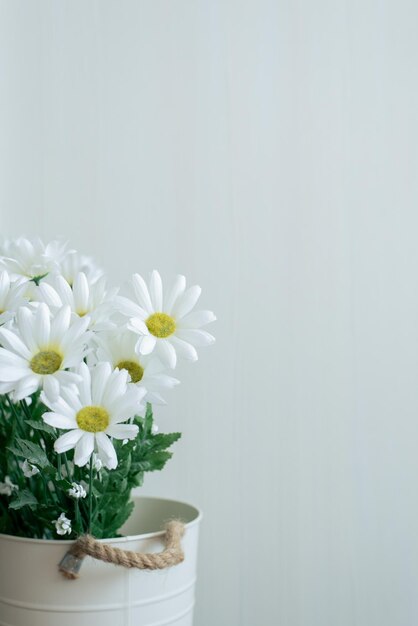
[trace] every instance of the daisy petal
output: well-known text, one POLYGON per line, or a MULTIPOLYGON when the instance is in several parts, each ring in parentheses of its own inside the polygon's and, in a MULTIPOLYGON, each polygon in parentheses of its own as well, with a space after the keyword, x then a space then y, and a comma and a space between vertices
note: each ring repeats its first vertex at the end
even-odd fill
POLYGON ((145 335, 140 339, 139 346, 139 353, 143 355, 146 355, 151 353, 154 349, 157 343, 157 339, 154 336, 150 335, 145 335))
POLYGON ((197 311, 190 313, 177 322, 177 328, 188 329, 197 329, 203 326, 216 320, 216 317, 213 312, 206 310, 197 311))
POLYGON ((173 316, 180 319, 189 313, 193 308, 197 302, 199 298, 201 293, 201 288, 196 285, 191 287, 181 296, 173 309, 173 316))
POLYGON ((125 373, 115 369, 108 381, 106 388, 103 394, 103 404, 106 406, 111 406, 115 402, 118 397, 122 396, 126 393, 127 383, 127 377, 125 373))
POLYGON ((111 423, 116 424, 127 420, 139 413, 142 408, 141 402, 146 393, 146 389, 142 387, 133 387, 121 397, 116 399, 113 403, 108 405, 108 407, 111 413, 111 423))
POLYGON ((30 351, 33 353, 38 351, 37 345, 33 335, 32 328, 32 324, 33 314, 28 307, 23 306, 18 309, 17 316, 17 321, 21 337, 23 341, 30 351))
POLYGON ((123 314, 129 317, 139 317, 145 319, 148 315, 146 311, 136 303, 127 298, 123 296, 117 296, 114 301, 115 308, 123 314))
POLYGON ((161 276, 157 270, 153 270, 150 280, 150 295, 153 306, 155 311, 162 311, 163 301, 163 292, 161 276))
MULTIPOLYGON (((55 428, 63 429, 65 430, 77 428, 77 424, 73 416, 71 419, 69 416, 64 415, 54 412, 45 412, 42 417, 45 423, 55 428)), ((74 430, 70 432, 75 432, 74 430)))
POLYGON ((100 405, 102 401, 102 397, 109 378, 111 373, 111 367, 110 363, 107 362, 103 363, 99 363, 92 371, 92 403, 95 405, 100 405))
POLYGON ((21 400, 29 396, 33 393, 38 390, 39 386, 40 378, 34 375, 30 375, 20 379, 15 388, 14 395, 15 400, 21 400))
POLYGON ((132 278, 132 285, 137 299, 140 305, 149 313, 153 313, 153 308, 151 300, 148 289, 144 280, 139 274, 134 274, 132 278))
POLYGON ((81 467, 86 465, 91 455, 94 450, 95 437, 94 433, 82 431, 83 433, 77 444, 75 448, 74 461, 76 465, 81 467))
POLYGON ((51 375, 44 376, 43 385, 43 389, 50 402, 56 401, 58 399, 60 390, 60 386, 58 381, 55 377, 51 375))
POLYGON ((160 394, 156 392, 148 391, 147 396, 147 401, 153 404, 164 405, 168 404, 160 394))
POLYGON ((157 344, 157 352, 160 359, 165 366, 174 369, 176 365, 177 361, 176 351, 173 346, 169 341, 165 339, 161 339, 157 344))
POLYGON ((2 271, 0 274, 0 300, 2 301, 5 299, 10 287, 10 279, 9 275, 7 271, 2 271))
POLYGON ((1 382, 15 382, 30 374, 31 370, 27 368, 23 368, 11 366, 0 366, 0 378, 1 382))
POLYGON ((40 303, 37 309, 35 314, 34 333, 35 339, 40 350, 44 349, 48 345, 50 337, 50 312, 48 306, 44 303, 40 303))
POLYGON ((148 335, 149 333, 148 329, 144 321, 139 318, 135 317, 135 318, 130 319, 127 325, 128 329, 136 333, 138 333, 142 335, 148 335))
POLYGON ((179 357, 192 361, 196 361, 198 358, 197 352, 193 345, 183 340, 176 337, 171 337, 170 339, 179 357))
POLYGON ((90 371, 88 367, 85 363, 81 363, 77 373, 82 377, 82 379, 79 385, 79 390, 80 400, 83 406, 88 406, 92 404, 91 395, 91 378, 90 371))
POLYGON ((40 294, 40 298, 44 302, 51 307, 61 307, 62 303, 61 299, 55 289, 49 284, 42 281, 38 288, 40 294))
POLYGON ((116 452, 112 443, 105 433, 100 432, 96 434, 96 442, 98 447, 99 457, 102 461, 105 466, 109 469, 115 469, 118 463, 117 458, 116 452))
POLYGON ((74 448, 85 432, 80 429, 75 429, 63 434, 56 440, 54 444, 54 448, 57 453, 62 453, 70 450, 74 448))
POLYGON ((73 286, 74 302, 76 311, 85 313, 88 309, 89 293, 89 287, 86 275, 82 272, 79 272, 76 276, 73 286))
POLYGON ((4 328, 0 328, 0 340, 3 346, 21 356, 26 360, 30 360, 31 356, 31 353, 19 337, 13 332, 3 327, 4 328))
POLYGON ((63 276, 60 275, 55 278, 54 286, 61 300, 62 305, 69 306, 71 310, 74 306, 74 297, 73 292, 70 286, 63 276))
POLYGON ((179 329, 176 333, 176 337, 189 343, 196 347, 203 347, 211 345, 215 342, 215 338, 209 333, 205 331, 198 329, 179 329))
POLYGON ((182 275, 178 275, 175 280, 174 284, 169 294, 164 303, 164 311, 170 313, 175 305, 179 296, 180 296, 184 293, 186 285, 186 278, 182 275))
POLYGON ((11 365, 15 367, 28 369, 28 364, 27 360, 8 350, 0 347, 0 365, 3 366, 11 366, 11 365))
POLYGON ((61 346, 64 351, 71 347, 74 342, 79 340, 87 330, 90 323, 90 316, 86 315, 78 319, 73 323, 64 336, 61 342, 61 346))
POLYGON ((56 343, 68 330, 70 324, 71 318, 71 308, 67 305, 61 307, 51 324, 51 332, 50 337, 51 343, 56 343))
POLYGON ((138 433, 139 429, 137 425, 125 424, 114 424, 110 425, 106 431, 106 435, 107 434, 117 439, 135 439, 138 433))

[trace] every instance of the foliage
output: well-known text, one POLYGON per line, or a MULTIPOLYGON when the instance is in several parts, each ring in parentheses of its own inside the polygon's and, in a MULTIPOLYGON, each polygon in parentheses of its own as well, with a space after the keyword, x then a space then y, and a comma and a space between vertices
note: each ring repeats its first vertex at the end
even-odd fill
POLYGON ((80 468, 73 463, 74 450, 61 454, 53 453, 53 446, 59 432, 42 422, 42 416, 46 408, 40 400, 39 392, 32 395, 30 407, 24 400, 13 404, 7 395, 0 396, 0 407, 2 414, 0 421, 0 446, 4 453, 0 457, 0 474, 3 478, 7 476, 15 487, 10 495, 0 495, 0 532, 27 537, 57 539, 54 523, 63 511, 71 521, 72 534, 63 538, 73 538, 88 531, 98 538, 107 538, 116 536, 132 511, 131 490, 143 484, 144 473, 162 469, 173 454, 168 449, 181 437, 180 433, 153 434, 153 415, 151 405, 147 404, 146 417, 136 417, 134 422, 139 428, 138 437, 127 442, 114 441, 118 459, 118 467, 112 471, 103 466, 97 471, 92 457, 90 464, 80 468), (74 482, 83 485, 88 495, 84 498, 74 498, 68 493, 74 482), (21 467, 25 460, 40 470, 34 475, 26 478, 21 467))

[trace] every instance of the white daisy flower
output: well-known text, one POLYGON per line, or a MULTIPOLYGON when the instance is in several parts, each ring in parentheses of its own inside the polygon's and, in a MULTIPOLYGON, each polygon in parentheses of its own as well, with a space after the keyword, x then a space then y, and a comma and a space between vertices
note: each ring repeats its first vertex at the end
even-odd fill
POLYGON ((0 325, 1 325, 13 318, 15 313, 18 308, 26 303, 24 296, 26 285, 22 279, 12 282, 9 273, 4 270, 0 272, 0 325))
POLYGON ((102 269, 98 267, 94 260, 90 257, 80 254, 74 250, 70 250, 65 255, 59 264, 59 272, 71 286, 72 286, 78 273, 83 272, 86 276, 90 284, 95 282, 105 274, 102 269))
POLYGON ((173 387, 180 383, 177 379, 166 374, 166 369, 157 358, 137 354, 135 349, 137 342, 137 334, 125 329, 96 334, 95 339, 98 345, 93 358, 103 362, 109 361, 115 369, 127 370, 130 377, 130 383, 146 389, 146 395, 143 402, 159 404, 166 404, 160 392, 173 387))
POLYGON ((0 495, 5 495, 10 497, 13 493, 19 489, 17 485, 13 484, 9 476, 5 476, 5 478, 4 482, 0 482, 0 495))
POLYGON ((75 499, 85 498, 87 495, 87 493, 83 485, 79 484, 75 482, 72 482, 72 486, 71 487, 67 492, 69 496, 74 498, 75 499))
POLYGON ((131 424, 121 424, 139 413, 142 409, 142 401, 146 390, 127 386, 128 378, 127 371, 112 370, 110 363, 100 363, 91 369, 83 362, 77 370, 82 380, 77 385, 77 392, 72 388, 61 388, 59 399, 49 398, 47 392, 42 395, 43 401, 51 411, 44 413, 43 418, 46 423, 54 427, 68 431, 57 439, 54 445, 56 453, 62 453, 75 448, 74 463, 80 467, 87 464, 95 450, 103 464, 109 469, 117 468, 117 456, 110 437, 118 439, 134 439, 138 432, 138 426, 131 424))
POLYGON ((55 526, 57 534, 63 536, 67 534, 71 534, 72 530, 71 524, 71 520, 66 517, 65 513, 61 513, 61 514, 58 519, 54 521, 55 526))
POLYGON ((55 241, 45 244, 39 238, 32 240, 22 237, 15 240, 8 241, 5 245, 4 256, 0 258, 0 267, 9 271, 14 279, 21 277, 28 281, 30 280, 38 282, 50 272, 59 270, 59 263, 62 258, 66 248, 67 244, 59 241, 55 241))
POLYGON ((21 467, 23 474, 26 478, 29 478, 34 476, 38 474, 40 471, 37 466, 32 464, 26 459, 21 465, 21 467))
POLYGON ((160 275, 155 269, 151 275, 150 283, 148 288, 143 278, 138 274, 133 275, 131 284, 134 294, 134 301, 124 297, 118 297, 116 301, 120 311, 130 318, 128 328, 139 335, 137 346, 139 354, 146 355, 155 352, 165 366, 175 368, 178 357, 194 361, 198 358, 196 348, 214 343, 214 337, 200 328, 204 325, 215 320, 215 315, 209 311, 201 311, 191 312, 201 294, 201 287, 193 286, 186 290, 186 280, 184 276, 178 275, 171 290, 163 299, 163 289, 160 275))
POLYGON ((86 332, 89 321, 88 317, 71 320, 71 311, 69 306, 62 307, 52 319, 50 311, 46 304, 40 303, 34 311, 27 307, 22 307, 18 310, 14 329, 0 328, 0 365, 0 380, 7 386, 12 385, 14 399, 19 400, 29 396, 41 387, 49 390, 50 395, 58 394, 59 384, 66 385, 79 380, 79 376, 66 370, 78 365, 85 355, 86 349, 86 342, 89 336, 86 332))
POLYGON ((38 299, 44 302, 52 308, 59 308, 67 304, 77 316, 82 317, 88 314, 91 320, 90 327, 94 327, 95 330, 103 330, 114 326, 109 319, 114 307, 114 297, 117 291, 113 290, 107 292, 105 279, 103 276, 93 284, 89 283, 85 272, 79 272, 75 277, 72 287, 62 275, 53 275, 41 283, 38 288, 38 299))

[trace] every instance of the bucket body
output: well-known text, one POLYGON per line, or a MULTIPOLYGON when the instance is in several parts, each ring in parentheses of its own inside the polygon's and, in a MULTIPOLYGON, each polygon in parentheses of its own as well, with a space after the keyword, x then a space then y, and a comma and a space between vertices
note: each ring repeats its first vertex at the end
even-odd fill
POLYGON ((184 563, 162 570, 153 571, 129 569, 95 560, 89 557, 85 557, 78 580, 65 580, 59 572, 57 565, 71 545, 72 541, 62 541, 29 539, 0 534, 0 626, 102 626, 192 626, 199 526, 201 515, 197 509, 185 503, 157 498, 136 497, 133 514, 121 531, 125 536, 121 538, 102 540, 116 547, 139 552, 161 552, 164 548, 164 523, 170 519, 180 519, 186 526, 182 544, 185 555, 184 563))

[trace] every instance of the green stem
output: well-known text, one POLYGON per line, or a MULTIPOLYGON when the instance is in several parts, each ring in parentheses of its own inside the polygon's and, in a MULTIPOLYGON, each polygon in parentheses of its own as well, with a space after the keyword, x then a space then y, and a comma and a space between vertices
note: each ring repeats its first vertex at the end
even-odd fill
POLYGON ((59 453, 57 456, 57 468, 58 472, 59 480, 62 480, 62 465, 61 456, 59 453))
POLYGON ((77 498, 75 501, 75 515, 77 530, 77 534, 79 535, 83 534, 83 526, 82 519, 80 513, 80 511, 79 502, 77 498))
POLYGON ((49 495, 51 499, 54 504, 59 504, 59 500, 57 494, 49 488, 49 484, 48 481, 43 474, 41 469, 40 475, 44 484, 45 489, 45 493, 49 495))
POLYGON ((65 452, 63 453, 64 459, 64 463, 66 468, 67 474, 67 480, 71 482, 71 478, 72 478, 71 474, 67 457, 66 453, 65 452))
POLYGON ((20 406, 21 406, 25 415, 27 419, 31 419, 32 417, 28 406, 25 401, 26 400, 21 400, 20 402, 20 406))
POLYGON ((13 403, 10 399, 8 395, 7 396, 7 400, 10 408, 18 425, 24 438, 25 436, 25 432, 23 424, 21 423, 20 416, 19 416, 13 403))
POLYGON ((89 499, 89 514, 88 533, 91 534, 92 520, 93 514, 92 516, 93 504, 93 459, 92 454, 90 458, 89 473, 89 495, 88 493, 89 499))

